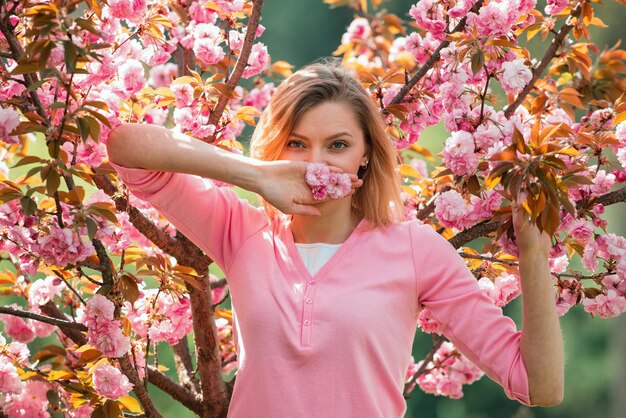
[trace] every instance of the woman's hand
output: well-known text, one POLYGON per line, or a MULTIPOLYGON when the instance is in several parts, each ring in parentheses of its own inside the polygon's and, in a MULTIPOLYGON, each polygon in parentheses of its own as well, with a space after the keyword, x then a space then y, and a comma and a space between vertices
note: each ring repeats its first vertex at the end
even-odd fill
POLYGON ((521 253, 530 251, 539 252, 548 256, 551 248, 551 237, 544 231, 540 231, 538 227, 535 223, 531 223, 529 217, 521 203, 513 202, 512 206, 513 224, 518 245, 521 253))
MULTIPOLYGON (((305 182, 306 162, 300 161, 292 161, 278 160, 259 163, 260 175, 256 192, 277 209, 286 214, 308 215, 317 216, 322 212, 314 206, 327 200, 314 200, 310 186, 305 182)), ((346 197, 348 198, 364 183, 354 174, 350 174, 352 192, 346 197)), ((329 166, 331 172, 343 173, 341 169, 329 166)))

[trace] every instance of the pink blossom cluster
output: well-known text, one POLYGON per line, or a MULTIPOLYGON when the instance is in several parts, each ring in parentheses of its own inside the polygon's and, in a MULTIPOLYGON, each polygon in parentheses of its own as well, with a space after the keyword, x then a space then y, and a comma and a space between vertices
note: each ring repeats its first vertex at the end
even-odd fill
POLYGON ((251 106, 261 111, 267 106, 276 89, 274 83, 266 83, 261 87, 257 87, 251 90, 250 91, 247 96, 244 97, 243 102, 243 106, 251 106))
POLYGON ((147 0, 109 0, 108 2, 109 10, 111 17, 121 19, 129 19, 133 20, 141 18, 147 12, 147 0))
POLYGON ((55 224, 49 226, 50 231, 48 235, 44 235, 39 237, 33 247, 33 251, 39 254, 45 262, 51 265, 64 266, 84 260, 96 252, 91 242, 83 242, 80 237, 70 228, 61 228, 55 224))
POLYGON ((478 283, 479 287, 483 290, 496 306, 503 307, 518 296, 521 292, 520 282, 518 277, 514 275, 506 273, 503 273, 492 280, 492 279, 485 277, 479 278, 478 283))
POLYGON ((604 277, 602 281, 603 289, 603 293, 599 294, 593 298, 589 298, 585 297, 582 302, 585 311, 593 315, 597 315, 604 318, 614 317, 626 312, 626 278, 621 277, 617 274, 612 274, 604 277))
POLYGON ((318 163, 308 163, 306 167, 305 181, 311 188, 315 200, 323 200, 328 198, 333 199, 339 199, 347 196, 351 191, 351 182, 350 178, 347 174, 341 173, 331 172, 329 168, 326 164, 318 163))
POLYGON ((19 115, 14 109, 10 108, 0 108, 0 142, 4 142, 8 144, 15 144, 19 142, 18 137, 11 134, 20 123, 19 115))
POLYGON ((437 196, 435 200, 435 215, 442 225, 448 228, 464 229, 472 226, 486 218, 491 217, 500 206, 503 198, 495 191, 486 192, 484 199, 471 195, 469 203, 457 190, 449 190, 437 196))
POLYGON ((49 402, 47 396, 47 392, 53 389, 51 385, 47 382, 39 380, 30 380, 23 383, 22 390, 18 393, 6 393, 0 400, 0 407, 5 415, 9 418, 49 418, 50 416, 48 409, 49 402))
POLYGON ((107 357, 121 357, 129 351, 130 347, 129 337, 123 334, 120 321, 114 319, 115 305, 105 297, 99 294, 95 294, 88 302, 83 312, 80 313, 78 320, 83 323, 88 327, 88 342, 107 357))
POLYGON ((515 94, 519 92, 528 84, 532 77, 532 72, 524 62, 524 59, 516 59, 516 60, 504 62, 502 66, 503 71, 500 77, 500 82, 506 93, 511 94, 515 94))
POLYGON ((369 22, 367 18, 359 17, 353 20, 348 27, 346 32, 342 35, 341 44, 357 43, 366 42, 371 34, 371 30, 369 22))
POLYGON ((442 327, 439 322, 432 318, 432 314, 428 308, 423 308, 420 312, 418 316, 418 325, 422 330, 423 332, 428 333, 434 333, 440 335, 442 331, 442 327))
POLYGON ((152 289, 145 289, 138 300, 132 305, 128 302, 124 303, 123 311, 129 321, 134 332, 142 338, 150 337, 153 342, 167 341, 171 345, 175 344, 193 330, 190 301, 188 297, 179 297, 152 289))
MULTIPOLYGON (((101 221, 100 226, 95 236, 98 239, 107 247, 108 251, 114 254, 120 254, 122 250, 128 249, 134 243, 142 248, 151 248, 151 242, 139 231, 134 226, 131 222, 127 212, 117 212, 116 217, 120 225, 118 226, 106 221, 104 217, 95 216, 95 218, 101 221)), ((159 216, 154 208, 144 208, 145 202, 136 200, 131 194, 131 204, 139 209, 149 218, 158 224, 160 223, 159 216), (137 203, 142 202, 142 204, 137 203)), ((85 207, 98 202, 103 202, 108 203, 114 206, 114 202, 107 194, 100 190, 96 190, 84 203, 85 207)))
MULTIPOLYGON (((418 385, 424 392, 440 396, 445 396, 455 399, 460 399, 463 395, 462 386, 466 384, 470 384, 481 378, 484 373, 468 359, 464 356, 449 342, 444 342, 433 356, 433 360, 427 364, 426 372, 417 377, 416 381, 418 385)), ((412 364, 407 372, 407 380, 422 366, 423 360, 416 364, 412 364)))
POLYGON ((104 144, 99 142, 97 143, 90 138, 86 141, 81 141, 78 143, 66 142, 60 147, 68 154, 70 162, 74 161, 74 155, 76 156, 75 160, 76 164, 85 164, 92 167, 99 167, 107 157, 106 149, 104 144))
POLYGON ((445 141, 445 146, 442 152, 442 162, 457 175, 466 175, 474 173, 478 165, 478 159, 476 154, 474 141, 471 133, 464 131, 451 132, 451 136, 445 141))
POLYGON ((55 276, 47 276, 46 278, 33 281, 28 292, 28 297, 29 305, 34 308, 44 305, 50 301, 56 296, 59 296, 61 292, 61 280, 55 276))
POLYGON ((579 296, 571 287, 564 286, 559 292, 557 298, 556 306, 557 314, 560 316, 562 316, 570 310, 572 306, 577 305, 579 296))
POLYGON ((133 387, 127 376, 123 375, 119 369, 107 363, 99 363, 93 370, 93 374, 92 376, 94 389, 102 396, 114 400, 127 395, 133 387))
POLYGON ((262 72, 269 62, 270 58, 267 48, 263 43, 257 43, 253 45, 253 46, 245 68, 242 76, 245 78, 249 78, 262 72))

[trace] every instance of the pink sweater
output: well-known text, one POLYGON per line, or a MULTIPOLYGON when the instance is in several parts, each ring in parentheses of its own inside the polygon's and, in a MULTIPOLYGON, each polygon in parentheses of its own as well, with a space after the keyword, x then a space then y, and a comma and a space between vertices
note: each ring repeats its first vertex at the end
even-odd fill
POLYGON ((235 418, 352 417, 402 417, 407 408, 402 394, 419 312, 425 306, 444 328, 444 334, 464 354, 503 387, 508 397, 529 405, 528 379, 520 350, 520 334, 512 320, 504 315, 479 288, 475 279, 453 247, 429 227, 410 222, 372 230, 363 220, 347 240, 315 276, 311 276, 300 260, 287 219, 268 220, 263 211, 239 199, 232 190, 216 187, 208 180, 189 175, 123 167, 113 164, 121 179, 138 198, 146 200, 217 263, 226 275, 231 292, 238 363, 238 371, 228 415, 235 418))

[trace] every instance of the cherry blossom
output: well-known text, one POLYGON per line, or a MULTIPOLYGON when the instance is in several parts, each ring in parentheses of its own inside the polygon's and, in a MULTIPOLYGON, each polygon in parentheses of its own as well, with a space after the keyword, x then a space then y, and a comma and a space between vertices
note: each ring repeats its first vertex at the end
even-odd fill
POLYGON ((316 200, 323 200, 327 198, 336 199, 342 198, 348 195, 351 190, 351 181, 347 174, 331 172, 327 165, 319 163, 308 163, 305 180, 312 190, 313 196, 316 200))
POLYGON ((0 141, 10 144, 14 144, 19 142, 17 136, 10 135, 15 129, 19 124, 19 115, 16 111, 11 108, 0 108, 0 141))
POLYGON ((101 395, 109 399, 117 399, 121 397, 126 396, 133 387, 126 376, 122 374, 120 370, 110 364, 100 363, 93 369, 93 381, 94 389, 101 395))

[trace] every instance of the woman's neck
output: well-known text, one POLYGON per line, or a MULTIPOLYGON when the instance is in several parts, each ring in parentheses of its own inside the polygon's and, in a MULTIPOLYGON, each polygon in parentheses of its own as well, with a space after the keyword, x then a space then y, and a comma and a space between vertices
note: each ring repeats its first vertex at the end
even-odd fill
POLYGON ((350 235, 359 223, 361 218, 352 212, 351 207, 348 213, 340 210, 336 211, 322 211, 323 214, 319 216, 301 216, 295 215, 292 217, 291 228, 294 238, 294 242, 299 243, 320 243, 339 244, 345 242, 350 235))

